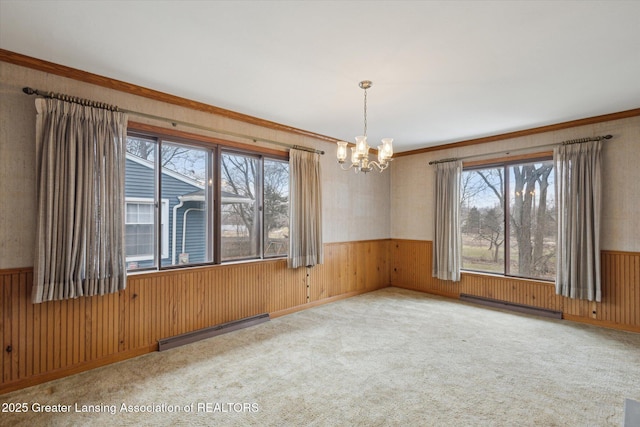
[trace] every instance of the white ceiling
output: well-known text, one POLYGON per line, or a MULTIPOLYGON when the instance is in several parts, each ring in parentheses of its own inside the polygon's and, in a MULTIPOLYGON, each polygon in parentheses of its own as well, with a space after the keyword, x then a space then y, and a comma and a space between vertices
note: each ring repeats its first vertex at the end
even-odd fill
POLYGON ((368 93, 368 137, 373 146, 383 137, 393 137, 396 152, 547 125, 640 107, 640 1, 191 1, 0 1, 0 48, 351 142, 363 129, 363 92, 357 85, 363 79, 374 81, 368 93))

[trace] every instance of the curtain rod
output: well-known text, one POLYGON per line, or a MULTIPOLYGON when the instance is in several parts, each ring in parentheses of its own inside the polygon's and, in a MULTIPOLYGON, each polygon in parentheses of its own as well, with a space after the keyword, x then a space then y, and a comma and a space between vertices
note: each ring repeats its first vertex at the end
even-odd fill
POLYGON ((239 133, 217 129, 192 123, 172 119, 165 117, 120 108, 116 106, 91 100, 81 98, 52 92, 45 92, 25 86, 22 90, 26 95, 37 95, 47 98, 51 98, 107 110, 121 112, 128 114, 169 123, 175 127, 179 125, 198 129, 229 136, 252 140, 254 142, 263 142, 277 145, 292 149, 296 149, 325 155, 324 151, 297 145, 293 145, 277 141, 261 138, 239 133))
POLYGON ((537 146, 535 147, 527 147, 518 149, 510 150, 506 152, 502 151, 473 155, 466 156, 457 158, 448 158, 432 161, 429 162, 429 166, 435 164, 469 159, 474 158, 494 155, 503 153, 508 155, 514 152, 527 151, 533 148, 541 148, 554 147, 560 145, 569 145, 578 143, 582 143, 592 141, 598 141, 606 139, 611 139, 613 135, 605 135, 603 136, 591 137, 569 140, 563 141, 559 143, 555 143, 537 146))

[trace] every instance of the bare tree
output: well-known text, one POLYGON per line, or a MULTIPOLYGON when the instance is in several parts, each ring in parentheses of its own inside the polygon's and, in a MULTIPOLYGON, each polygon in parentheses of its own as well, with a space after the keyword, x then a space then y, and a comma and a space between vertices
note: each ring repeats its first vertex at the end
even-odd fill
POLYGON ((153 160, 156 143, 147 140, 131 137, 127 137, 126 150, 127 152, 145 160, 153 160))
POLYGON ((547 209, 548 182, 553 166, 546 164, 529 164, 510 168, 514 175, 514 203, 511 210, 510 223, 518 245, 518 272, 524 276, 535 276, 540 274, 545 260, 542 253, 546 227, 547 209), (535 206, 536 200, 539 204, 536 213, 535 206), (536 187, 540 188, 536 196, 536 187))
POLYGON ((255 202, 256 198, 255 194, 256 188, 256 159, 241 155, 230 155, 224 154, 221 161, 222 179, 222 190, 250 199, 254 203, 234 203, 230 204, 231 211, 243 222, 249 235, 251 242, 257 231, 256 210, 255 202))
POLYGON ((469 203, 477 196, 485 190, 485 186, 480 182, 474 178, 473 174, 463 174, 462 178, 461 189, 461 197, 460 204, 462 208, 468 207, 469 203))
POLYGON ((488 249, 493 251, 493 262, 496 263, 499 261, 500 249, 504 243, 505 238, 503 222, 503 213, 501 209, 497 207, 487 209, 481 219, 481 227, 478 233, 477 238, 488 241, 490 245, 488 249))
POLYGON ((497 206, 490 209, 486 210, 482 219, 482 227, 479 231, 478 238, 489 242, 489 250, 493 250, 493 261, 498 262, 500 251, 505 239, 504 230, 504 226, 502 219, 504 212, 504 181, 503 170, 498 168, 491 168, 482 170, 474 171, 481 179, 484 184, 480 183, 475 184, 478 193, 484 192, 487 188, 496 196, 497 206))
POLYGON ((288 195, 289 173, 288 163, 276 161, 265 161, 264 166, 264 222, 267 233, 280 228, 287 226, 289 222, 288 207, 288 195))
POLYGON ((503 170, 496 168, 492 168, 490 169, 480 170, 476 171, 477 175, 481 177, 486 184, 486 188, 490 189, 494 193, 499 204, 502 210, 504 211, 504 181, 503 170))
POLYGON ((537 236, 534 242, 533 255, 533 259, 536 272, 542 274, 546 274, 547 267, 551 254, 544 254, 544 239, 548 232, 548 224, 553 217, 549 214, 547 205, 548 201, 549 178, 553 170, 553 166, 550 165, 540 171, 540 176, 538 180, 539 192, 539 205, 536 214, 536 221, 535 236, 537 236))
MULTIPOLYGON (((204 175, 204 169, 201 164, 202 160, 201 150, 194 149, 185 146, 167 143, 162 144, 160 163, 162 167, 166 168, 198 181, 204 181, 206 177, 204 175)), ((126 151, 142 159, 150 161, 155 161, 155 151, 158 146, 154 141, 129 136, 127 139, 126 151)))

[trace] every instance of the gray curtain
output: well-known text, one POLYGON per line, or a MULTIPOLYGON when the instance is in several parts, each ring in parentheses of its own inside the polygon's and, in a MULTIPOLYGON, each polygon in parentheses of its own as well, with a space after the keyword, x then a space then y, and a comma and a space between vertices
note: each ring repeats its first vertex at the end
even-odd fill
POLYGON ((124 250, 124 225, 123 221, 125 149, 127 116, 120 113, 53 99, 37 99, 36 143, 37 215, 36 244, 32 298, 34 303, 117 292, 126 287, 126 270, 124 250))
POLYGON ((556 192, 558 219, 557 269, 556 276, 556 294, 572 298, 601 302, 600 249, 599 241, 600 227, 601 180, 601 141, 593 141, 585 143, 559 146, 554 151, 554 159, 556 171, 556 192))
POLYGON ((433 255, 433 277, 444 280, 450 280, 456 282, 460 280, 461 257, 461 237, 459 220, 460 210, 460 197, 462 166, 462 161, 442 162, 436 165, 435 212, 435 225, 433 255))
POLYGON ((295 149, 290 149, 290 201, 289 205, 290 221, 290 245, 288 259, 289 268, 318 265, 323 263, 321 184, 319 154, 295 149))

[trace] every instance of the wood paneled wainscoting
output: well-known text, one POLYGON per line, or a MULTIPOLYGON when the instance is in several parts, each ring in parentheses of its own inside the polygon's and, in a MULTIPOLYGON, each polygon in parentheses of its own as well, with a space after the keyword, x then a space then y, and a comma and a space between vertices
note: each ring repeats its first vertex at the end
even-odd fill
POLYGON ((391 243, 391 282, 393 286, 436 294, 457 299, 461 293, 562 312, 565 319, 636 332, 640 332, 640 253, 633 252, 601 251, 602 293, 603 297, 600 303, 571 299, 556 295, 554 284, 549 282, 463 272, 460 283, 439 280, 432 277, 432 241, 425 241, 394 239, 391 243))
POLYGON ((369 241, 325 244, 325 263, 311 268, 288 269, 283 259, 170 270, 129 276, 127 289, 116 294, 36 304, 31 303, 32 268, 0 270, 0 371, 1 375, 0 394, 143 354, 156 350, 160 339, 264 313, 278 316, 342 298, 389 286, 390 276, 388 265, 390 240, 369 241))

